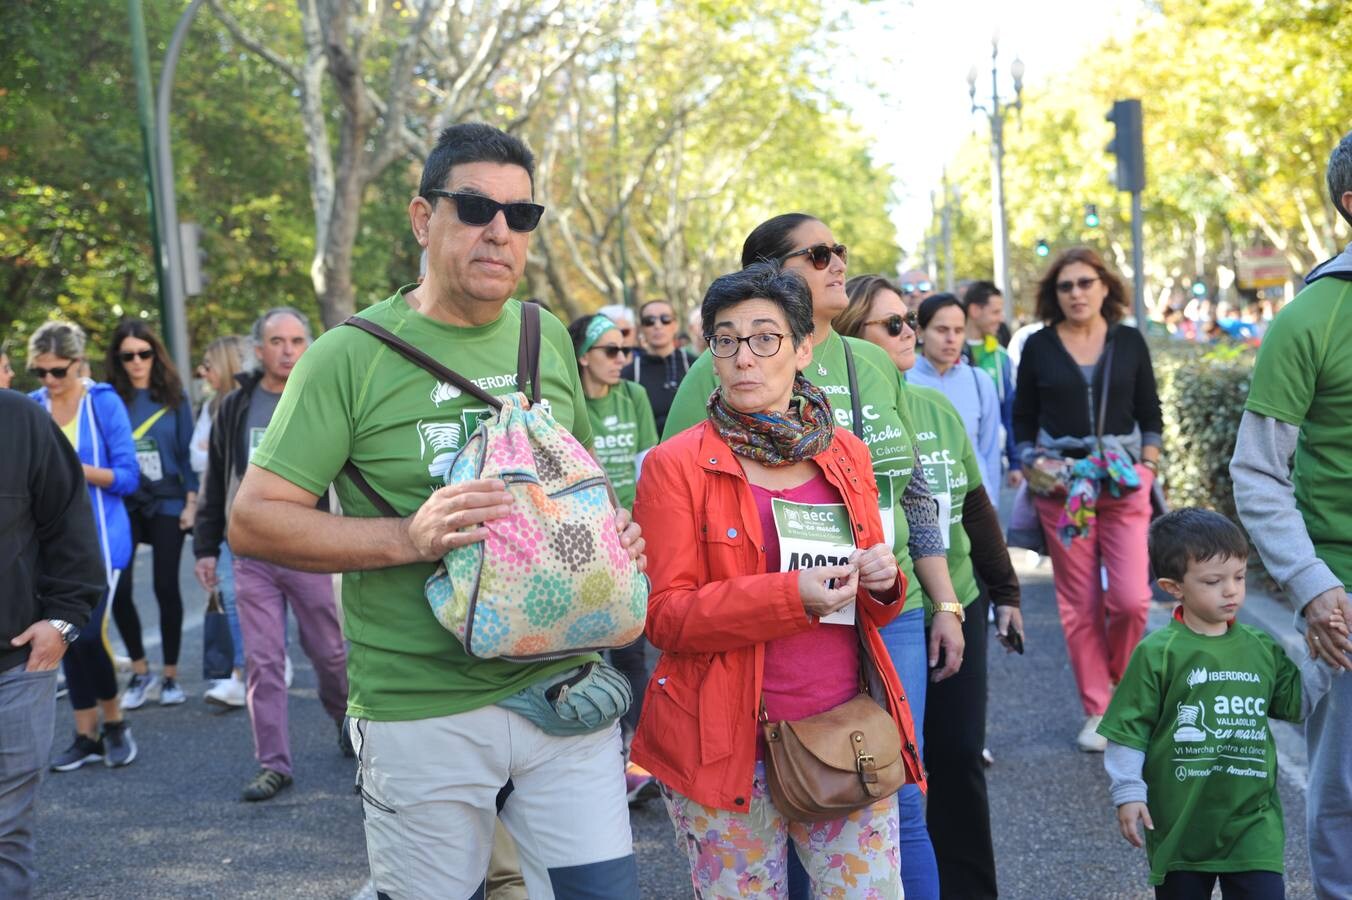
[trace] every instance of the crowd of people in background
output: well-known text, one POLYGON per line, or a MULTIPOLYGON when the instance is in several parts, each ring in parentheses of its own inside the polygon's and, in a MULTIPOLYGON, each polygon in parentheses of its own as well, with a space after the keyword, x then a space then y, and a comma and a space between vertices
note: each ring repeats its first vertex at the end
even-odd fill
MULTIPOLYGON (((1224 658, 1235 672, 1248 665, 1227 639, 1266 659, 1259 680, 1272 717, 1312 718, 1311 844, 1321 898, 1352 896, 1344 855, 1318 816, 1337 820, 1350 801, 1343 722, 1322 697, 1348 691, 1336 671, 1351 668, 1345 499, 1351 478, 1342 455, 1352 414, 1352 354, 1318 342, 1341 312, 1352 263, 1336 260, 1310 277, 1331 310, 1300 298, 1281 317, 1272 303, 1170 306, 1161 322, 1134 328, 1123 280, 1091 248, 1066 249, 1041 274, 1031 321, 1011 332, 1000 287, 982 280, 942 293, 925 271, 854 275, 831 223, 801 212, 769 217, 744 238, 740 269, 715 279, 687 318, 668 297, 540 324, 534 387, 555 422, 591 452, 609 482, 619 544, 650 581, 645 637, 605 654, 633 694, 630 707, 585 734, 549 732, 511 700, 595 665, 581 657, 526 662, 474 657, 432 618, 422 592, 447 550, 474 543, 512 508, 502 481, 449 482, 453 458, 489 409, 352 327, 313 338, 306 314, 286 306, 263 311, 247 336, 217 336, 197 358, 200 404, 152 327, 130 318, 98 349, 75 322, 49 321, 31 334, 21 362, 36 383, 26 414, 62 451, 15 451, 16 464, 51 467, 50 494, 33 508, 74 511, 94 565, 38 573, 34 591, 60 641, 73 738, 43 766, 62 773, 93 763, 122 768, 138 757, 127 714, 149 703, 180 706, 185 604, 178 578, 184 541, 191 534, 195 577, 226 617, 224 667, 202 701, 249 712, 257 765, 240 798, 266 802, 291 785, 288 613, 345 756, 356 757, 372 879, 381 896, 469 896, 492 874, 501 895, 636 897, 637 873, 625 806, 661 799, 700 896, 992 898, 998 895, 986 780, 987 641, 1024 653, 1021 593, 1009 546, 1047 554, 1085 724, 1068 742, 1106 758, 1123 837, 1148 847, 1158 897, 1209 897, 1214 877, 1251 897, 1281 897, 1281 816, 1256 815, 1252 832, 1226 824, 1238 803, 1217 776, 1167 788, 1160 756, 1176 742, 1207 740, 1177 673, 1224 658), (1295 665, 1269 639, 1235 625, 1249 546, 1232 523, 1205 511, 1168 512, 1160 487, 1163 422, 1148 333, 1179 340, 1265 342, 1234 466, 1237 502, 1264 560, 1306 610, 1316 665, 1295 665), (842 710, 865 696, 899 750, 888 774, 873 769, 880 747, 855 759, 864 783, 895 777, 893 790, 812 819, 783 798, 779 732, 842 710), (137 546, 148 546, 160 643, 148 652, 130 571, 137 546), (1153 574, 1180 602, 1175 625, 1143 642, 1153 574), (127 682, 120 682, 108 635, 111 617, 126 649, 127 682), (998 514, 1003 487, 1014 491, 1008 533, 998 514)), ((448 128, 428 159, 408 218, 425 257, 421 277, 359 315, 492 393, 520 388, 527 304, 513 299, 542 207, 532 203, 534 158, 520 140, 482 124, 448 128)), ((30 811, 36 782, 11 815, 0 777, 0 896, 24 896, 31 879, 31 841, 9 861, 3 829, 30 811)), ((1271 801, 1276 763, 1270 736, 1251 740, 1255 804, 1271 801)), ((1352 222, 1352 135, 1329 164, 1330 192, 1352 222)), ((54 651, 33 639, 32 659, 0 649, 0 688, 11 666, 49 662, 54 651)), ((0 611, 0 636, 17 642, 37 625, 0 611)), ((1 345, 0 388, 9 387, 18 348, 1 345)))

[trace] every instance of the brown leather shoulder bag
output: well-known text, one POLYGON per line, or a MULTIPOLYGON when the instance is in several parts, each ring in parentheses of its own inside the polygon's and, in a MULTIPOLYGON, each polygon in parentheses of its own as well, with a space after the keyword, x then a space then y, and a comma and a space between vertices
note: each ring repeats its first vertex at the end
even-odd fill
POLYGON ((838 819, 896 793, 906 782, 901 739, 896 722, 870 693, 866 666, 872 665, 868 652, 861 647, 860 693, 844 703, 822 713, 794 721, 769 722, 762 697, 759 716, 766 742, 765 768, 771 799, 777 810, 791 821, 813 823, 838 819))

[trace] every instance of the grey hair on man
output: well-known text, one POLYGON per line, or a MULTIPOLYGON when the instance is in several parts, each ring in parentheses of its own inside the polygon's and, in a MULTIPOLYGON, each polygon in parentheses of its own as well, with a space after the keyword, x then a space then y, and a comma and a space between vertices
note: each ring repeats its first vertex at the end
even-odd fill
POLYGON ((259 347, 263 342, 263 333, 270 320, 281 315, 289 315, 295 318, 302 326, 305 332, 307 340, 313 340, 313 335, 309 319, 304 313, 291 306, 281 306, 271 308, 262 314, 255 322, 251 331, 251 338, 254 345, 259 347))
POLYGON ((1345 221, 1352 225, 1352 200, 1346 200, 1348 194, 1352 192, 1352 132, 1348 132, 1336 146, 1330 157, 1327 169, 1327 184, 1334 206, 1345 221))

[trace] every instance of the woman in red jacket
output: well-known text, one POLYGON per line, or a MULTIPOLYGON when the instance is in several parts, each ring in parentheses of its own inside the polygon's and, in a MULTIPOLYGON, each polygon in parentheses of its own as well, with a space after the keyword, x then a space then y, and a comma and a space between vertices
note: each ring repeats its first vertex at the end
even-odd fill
POLYGON ((895 794, 837 820, 809 825, 789 821, 774 808, 766 788, 758 709, 763 698, 769 721, 796 720, 823 712, 850 700, 859 690, 861 665, 876 671, 901 739, 908 780, 924 785, 909 708, 877 628, 899 613, 906 586, 884 537, 868 449, 846 429, 835 428, 826 396, 798 373, 811 360, 812 300, 804 280, 767 262, 715 280, 703 300, 702 315, 721 385, 709 399, 709 418, 651 450, 639 482, 634 513, 648 540, 651 592, 646 636, 663 654, 649 685, 632 759, 657 777, 679 837, 687 849, 697 896, 786 896, 787 840, 792 840, 818 897, 901 896, 895 794))

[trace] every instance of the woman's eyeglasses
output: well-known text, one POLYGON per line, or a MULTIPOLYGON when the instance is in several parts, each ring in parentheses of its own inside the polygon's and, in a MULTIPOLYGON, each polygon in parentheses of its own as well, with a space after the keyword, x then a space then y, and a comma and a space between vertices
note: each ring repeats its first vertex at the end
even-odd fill
POLYGON ((518 232, 531 232, 536 228, 545 210, 544 206, 526 202, 501 203, 479 194, 464 192, 451 192, 439 189, 426 191, 424 197, 444 197, 454 201, 458 218, 464 224, 472 226, 486 226, 495 218, 499 211, 503 212, 507 226, 510 230, 518 232))
POLYGON ((842 244, 830 245, 823 243, 810 246, 790 253, 783 257, 783 261, 799 256, 805 256, 816 270, 825 270, 829 264, 832 254, 838 256, 843 264, 847 261, 847 247, 842 244))
POLYGON ((904 316, 895 314, 882 318, 863 322, 864 326, 879 324, 883 325, 889 335, 896 338, 901 335, 904 326, 914 332, 918 331, 918 319, 916 313, 910 313, 904 316))
POLYGON ((616 359, 622 355, 627 356, 632 352, 632 348, 614 345, 596 345, 589 349, 592 351, 601 351, 610 359, 616 359))
POLYGON ((34 366, 28 368, 28 372, 33 376, 40 380, 44 379, 49 375, 54 378, 59 379, 64 379, 73 365, 73 363, 66 366, 47 368, 34 366))
POLYGON ((651 327, 658 324, 667 325, 671 324, 675 321, 674 316, 667 314, 662 314, 658 315, 645 315, 641 317, 641 324, 645 327, 651 327))
POLYGON ((125 351, 119 352, 118 356, 123 363, 128 363, 135 359, 139 359, 143 361, 152 359, 155 355, 155 351, 151 349, 136 351, 125 351))
POLYGON ((760 357, 772 357, 777 354, 782 344, 783 334, 766 332, 743 337, 737 337, 730 335, 710 335, 705 337, 714 356, 721 358, 730 358, 737 355, 741 343, 745 342, 753 354, 760 357))
POLYGON ((1057 282, 1055 286, 1058 293, 1063 294, 1070 294, 1076 287, 1082 291, 1087 290, 1101 279, 1096 276, 1093 277, 1083 277, 1076 280, 1068 280, 1057 282))

